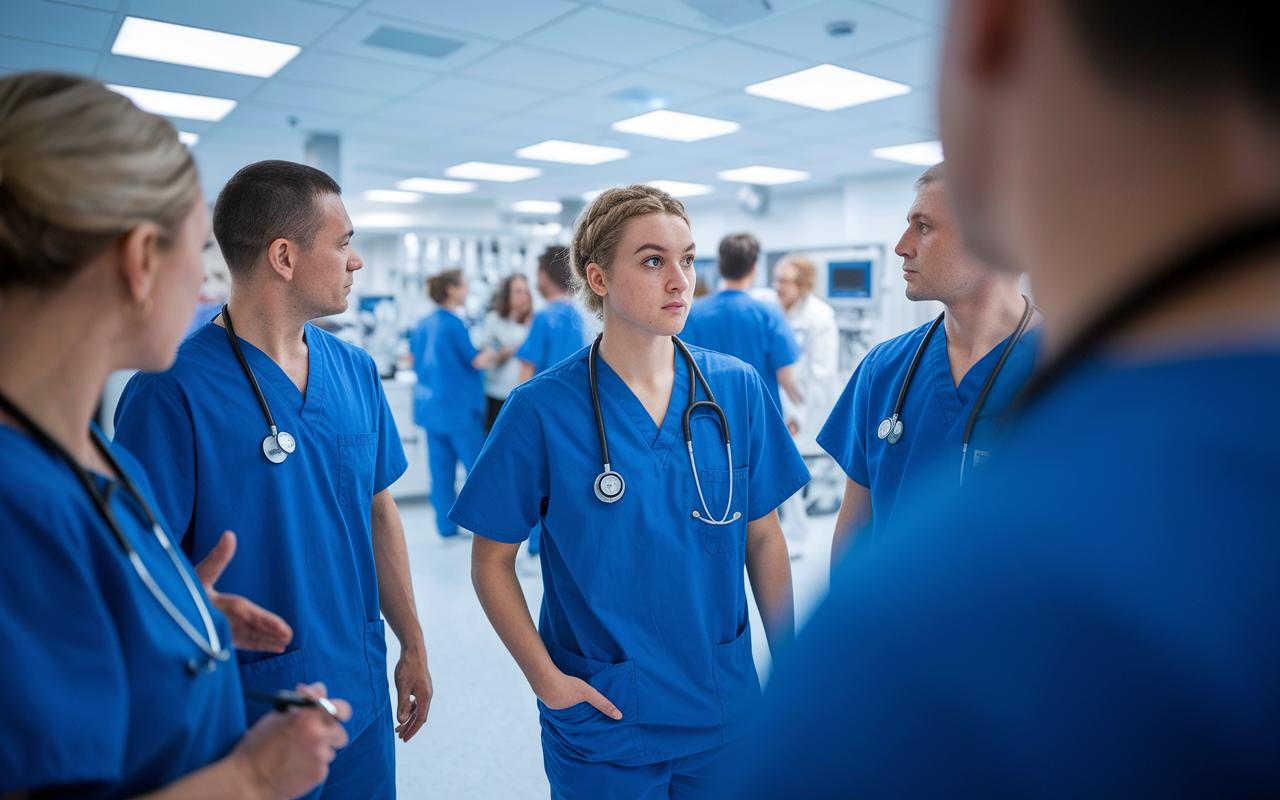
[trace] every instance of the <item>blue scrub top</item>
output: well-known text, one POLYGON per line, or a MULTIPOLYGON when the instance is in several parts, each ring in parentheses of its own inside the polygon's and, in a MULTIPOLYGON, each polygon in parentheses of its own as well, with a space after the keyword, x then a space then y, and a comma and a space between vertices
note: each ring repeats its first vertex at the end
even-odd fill
POLYGON ((581 313, 567 300, 558 300, 548 304, 535 316, 527 339, 516 354, 516 358, 533 364, 536 375, 572 356, 587 343, 587 328, 581 313))
MULTIPOLYGON (((729 422, 733 453, 732 509, 743 515, 736 523, 716 527, 691 517, 694 510, 702 511, 682 432, 690 378, 686 363, 672 349, 677 369, 670 402, 661 429, 618 375, 600 358, 597 368, 599 393, 613 468, 626 479, 625 495, 612 505, 597 500, 592 485, 603 469, 588 381, 588 350, 513 390, 449 517, 458 524, 492 540, 517 544, 541 523, 541 555, 545 588, 539 627, 542 639, 558 669, 587 681, 619 707, 624 719, 613 721, 585 703, 554 711, 539 703, 544 743, 587 760, 644 765, 703 751, 739 736, 761 692, 752 657, 744 578, 747 521, 765 516, 806 483, 810 476, 780 416, 755 372, 735 358, 690 347, 729 422)), ((730 470, 718 425, 709 410, 700 407, 690 419, 695 455, 709 512, 722 519, 729 499, 730 470)))
MULTIPOLYGON (((204 653, 182 630, 147 589, 69 465, 22 433, 0 424, 0 528, 4 534, 4 556, 0 561, 0 685, 5 690, 0 725, 0 793, 77 786, 76 797, 101 798, 132 797, 158 788, 225 756, 246 730, 242 689, 234 660, 192 677, 186 667, 191 658, 205 664, 204 653)), ((114 491, 110 502, 120 526, 163 591, 198 632, 205 629, 197 608, 175 567, 156 539, 143 510, 125 491, 114 491)), ((142 467, 119 446, 111 447, 115 457, 154 511, 157 506, 142 467)), ((223 644, 229 646, 231 633, 221 613, 209 606, 223 644)))
POLYGON ((776 672, 741 787, 734 798, 811 797, 1274 797, 1280 795, 1280 567, 1276 455, 1280 450, 1280 427, 1270 410, 1280 392, 1280 347, 1267 352, 1149 364, 1087 363, 1039 400, 1012 432, 999 458, 957 494, 949 489, 922 514, 898 521, 883 546, 850 559, 835 576, 831 596, 802 633, 789 663, 776 672), (1261 410, 1243 429, 1230 414, 1261 410))
MULTIPOLYGON (((904 425, 903 437, 893 446, 876 435, 881 421, 891 416, 911 361, 928 329, 928 324, 875 346, 859 364, 816 440, 837 462, 854 482, 871 489, 873 518, 868 528, 874 536, 888 527, 899 503, 910 505, 929 499, 925 489, 936 481, 959 483, 964 429, 977 397, 1008 342, 1007 338, 976 363, 955 386, 946 347, 945 324, 940 326, 922 357, 899 416, 904 425)), ((965 476, 966 483, 999 442, 998 422, 1033 370, 1040 331, 1037 327, 1025 333, 1003 366, 981 410, 970 440, 965 476)))
MULTIPOLYGON (((370 501, 404 472, 407 463, 373 360, 363 351, 307 324, 309 375, 305 399, 287 375, 264 353, 241 338, 241 347, 260 384, 279 429, 295 436, 298 449, 281 464, 270 463, 260 445, 268 430, 263 413, 221 327, 210 323, 180 347, 174 367, 162 374, 139 374, 128 383, 117 410, 116 439, 138 456, 152 476, 160 507, 196 562, 205 557, 227 528, 238 534, 238 551, 218 583, 219 590, 240 594, 285 618, 295 633, 285 655, 240 650, 242 680, 248 690, 270 692, 302 682, 325 681, 330 695, 350 701, 355 712, 347 727, 354 736, 371 721, 388 701, 384 624, 381 619, 371 537, 370 501)), ((251 704, 250 721, 268 710, 251 704)))
POLYGON ((691 308, 681 338, 691 344, 735 356, 754 367, 761 377, 775 405, 782 408, 776 371, 795 362, 801 351, 780 308, 757 300, 742 291, 725 290, 696 301, 691 308))
POLYGON ((409 338, 418 380, 414 393, 416 422, 430 432, 451 433, 466 427, 483 428, 486 403, 483 386, 483 373, 471 366, 471 362, 479 353, 470 340, 466 324, 454 312, 441 308, 421 319, 409 338))

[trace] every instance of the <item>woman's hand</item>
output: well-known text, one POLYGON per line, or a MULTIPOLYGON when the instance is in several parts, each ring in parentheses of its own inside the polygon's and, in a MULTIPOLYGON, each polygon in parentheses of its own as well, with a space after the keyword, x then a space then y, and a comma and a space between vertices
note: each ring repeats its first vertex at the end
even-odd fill
POLYGON ((610 718, 619 721, 622 717, 621 712, 603 695, 584 681, 556 670, 547 681, 535 689, 537 696, 550 710, 561 710, 585 701, 610 718))
POLYGON ((211 604, 226 616, 231 627, 233 644, 237 649, 254 650, 282 654, 292 638, 292 629, 282 618, 241 596, 221 593, 213 587, 236 552, 236 536, 230 531, 225 531, 218 543, 195 569, 211 604))
MULTIPOLYGON (((306 708, 295 707, 286 712, 270 712, 253 725, 226 759, 242 780, 247 797, 284 800, 301 795, 317 785, 327 777, 329 767, 338 750, 346 746, 349 738, 345 730, 327 711, 317 707, 306 708)), ((315 698, 327 696, 324 683, 299 684, 296 690, 301 694, 315 698)), ((335 699, 331 701, 338 711, 338 719, 345 721, 351 718, 351 706, 344 701, 335 699)))

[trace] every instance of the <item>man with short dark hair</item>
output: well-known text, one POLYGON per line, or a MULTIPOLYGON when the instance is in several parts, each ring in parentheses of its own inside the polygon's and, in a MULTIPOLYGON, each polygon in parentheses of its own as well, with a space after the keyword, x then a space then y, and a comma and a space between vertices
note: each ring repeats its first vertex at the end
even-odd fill
POLYGON ((754 283, 760 247, 755 237, 748 233, 726 236, 720 243, 718 265, 722 280, 721 291, 693 303, 680 338, 691 344, 737 357, 757 370, 777 407, 782 408, 779 386, 786 390, 790 398, 797 404, 802 402, 791 368, 800 352, 780 307, 758 301, 746 293, 754 283))
MULTIPOLYGON (((180 347, 175 365, 165 373, 132 378, 118 407, 116 438, 146 465, 161 512, 193 560, 228 561, 237 543, 218 544, 225 527, 238 531, 239 556, 223 572, 219 585, 278 613, 289 626, 237 655, 246 691, 268 694, 307 682, 324 681, 331 692, 351 700, 350 743, 331 765, 329 777, 310 797, 359 800, 395 797, 394 731, 409 740, 426 719, 432 685, 414 602, 404 534, 389 488, 407 464, 375 365, 368 354, 309 324, 309 320, 345 311, 354 271, 363 265, 349 243, 353 232, 336 183, 321 171, 289 162, 268 160, 241 169, 221 191, 212 223, 232 276, 231 300, 217 319, 205 325, 180 347), (396 672, 398 728, 391 718, 383 613, 402 646, 396 672)), ((250 697, 246 711, 251 722, 270 706, 250 697)))
POLYGON ((1000 455, 962 491, 944 492, 872 550, 849 557, 771 686, 733 798, 1040 797, 1280 797, 1280 509, 1276 399, 1280 390, 1280 55, 1274 40, 1275 7, 1239 0, 953 0, 938 90, 949 188, 967 245, 989 265, 1028 272, 1045 315, 1043 363, 1015 411, 1000 455))
POLYGON ((861 529, 881 533, 891 524, 896 506, 911 507, 929 499, 939 470, 951 481, 985 461, 993 451, 994 425, 1032 372, 1039 331, 1018 337, 1017 333, 1035 323, 1029 301, 1020 296, 1018 272, 991 269, 967 252, 946 192, 945 167, 941 162, 925 171, 916 184, 917 196, 907 215, 908 226, 894 250, 902 258, 906 297, 913 301, 940 301, 944 307, 941 327, 931 322, 873 347, 861 362, 818 436, 818 444, 838 462, 848 477, 832 543, 832 568, 837 566, 861 529))

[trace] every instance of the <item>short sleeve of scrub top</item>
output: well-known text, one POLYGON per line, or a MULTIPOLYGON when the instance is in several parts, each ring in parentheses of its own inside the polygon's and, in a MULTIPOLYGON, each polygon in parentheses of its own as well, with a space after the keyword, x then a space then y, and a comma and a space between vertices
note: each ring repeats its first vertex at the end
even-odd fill
MULTIPOLYGON (((0 735, 0 793, 77 786, 77 797, 104 798, 130 797, 155 789, 226 755, 245 730, 241 683, 233 660, 210 673, 188 674, 187 661, 205 656, 149 593, 73 472, 55 456, 11 428, 0 425, 0 522, 5 532, 5 557, 0 560, 0 647, 8 655, 0 661, 0 683, 7 693, 0 735)), ((191 623, 203 633, 198 612, 175 568, 143 520, 142 510, 120 489, 111 494, 111 506, 123 530, 163 591, 191 623)), ((113 451, 141 494, 154 508, 154 499, 140 465, 117 446, 113 451)), ((209 607, 224 646, 230 645, 230 631, 221 613, 209 607)), ((184 569, 191 571, 189 563, 179 554, 184 569)))
POLYGON ((193 516, 196 491, 196 474, 189 466, 195 462, 195 440, 191 412, 163 381, 151 374, 139 373, 129 381, 116 408, 115 419, 115 440, 129 442, 136 452, 145 454, 151 470, 166 477, 152 486, 157 502, 157 512, 170 526, 176 539, 181 541, 190 527, 193 516), (145 414, 123 414, 126 408, 135 402, 148 410, 145 414))
POLYGON ((799 357, 801 350, 787 322, 784 314, 770 305, 765 305, 770 312, 769 317, 773 335, 769 344, 768 357, 769 363, 775 371, 795 363, 799 357))
POLYGON ((551 333, 549 321, 545 312, 536 314, 532 323, 529 335, 516 354, 517 359, 533 364, 535 375, 551 365, 545 363, 551 333))
POLYGON ((858 366, 817 437, 818 444, 835 459, 849 478, 863 487, 869 487, 871 483, 867 457, 867 443, 865 439, 868 423, 870 388, 880 347, 871 350, 858 366))

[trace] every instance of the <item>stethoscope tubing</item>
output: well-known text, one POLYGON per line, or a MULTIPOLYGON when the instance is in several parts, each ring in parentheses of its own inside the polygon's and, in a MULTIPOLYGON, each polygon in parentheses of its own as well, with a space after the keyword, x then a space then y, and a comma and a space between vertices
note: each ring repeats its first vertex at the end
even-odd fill
POLYGON ((229 311, 228 305, 224 304, 221 311, 227 337, 237 359, 249 381, 272 434, 277 435, 277 429, 273 415, 257 380, 243 352, 236 335, 229 311))

